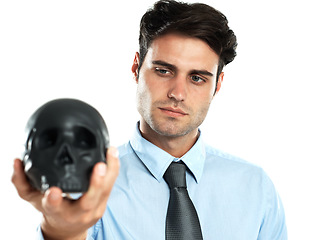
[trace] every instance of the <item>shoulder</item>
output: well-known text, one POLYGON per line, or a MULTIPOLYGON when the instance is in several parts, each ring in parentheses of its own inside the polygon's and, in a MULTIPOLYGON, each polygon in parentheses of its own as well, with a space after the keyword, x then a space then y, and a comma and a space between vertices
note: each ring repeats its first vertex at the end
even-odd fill
POLYGON ((250 162, 243 159, 214 148, 210 146, 205 147, 206 152, 205 169, 207 175, 211 175, 220 182, 226 186, 230 185, 234 187, 243 188, 247 191, 251 190, 257 194, 266 205, 271 207, 271 203, 273 202, 273 205, 278 206, 279 197, 276 189, 271 179, 266 172, 262 167, 250 162))
POLYGON ((212 179, 220 190, 226 193, 233 193, 234 201, 247 202, 246 206, 250 209, 255 205, 259 209, 263 219, 260 228, 260 239, 287 239, 287 232, 285 222, 285 216, 282 202, 273 183, 267 173, 259 166, 243 159, 214 148, 210 146, 205 146, 206 156, 205 167, 206 175, 212 176, 212 179))
POLYGON ((263 171, 261 167, 257 165, 239 157, 228 153, 224 151, 217 149, 209 145, 205 145, 206 158, 206 162, 207 162, 225 167, 230 167, 248 169, 252 169, 258 171, 263 171))
POLYGON ((259 184, 264 189, 275 189, 272 182, 268 175, 262 167, 249 161, 221 150, 220 150, 208 145, 205 145, 206 158, 205 162, 205 166, 208 171, 212 171, 214 175, 221 176, 227 178, 246 181, 246 182, 259 184))

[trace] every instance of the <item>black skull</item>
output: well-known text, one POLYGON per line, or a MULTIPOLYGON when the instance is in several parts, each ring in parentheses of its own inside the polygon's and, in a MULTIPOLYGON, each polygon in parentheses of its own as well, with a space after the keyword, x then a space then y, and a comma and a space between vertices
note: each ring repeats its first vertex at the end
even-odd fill
POLYGON ((56 186, 62 189, 63 193, 81 193, 87 191, 89 185, 91 172, 93 167, 96 163, 101 161, 105 162, 105 157, 106 151, 109 146, 109 134, 105 123, 98 111, 91 106, 81 101, 73 99, 58 99, 49 102, 40 107, 29 119, 26 129, 28 136, 25 148, 26 148, 23 160, 25 168, 25 172, 32 185, 43 192, 52 186, 56 186))

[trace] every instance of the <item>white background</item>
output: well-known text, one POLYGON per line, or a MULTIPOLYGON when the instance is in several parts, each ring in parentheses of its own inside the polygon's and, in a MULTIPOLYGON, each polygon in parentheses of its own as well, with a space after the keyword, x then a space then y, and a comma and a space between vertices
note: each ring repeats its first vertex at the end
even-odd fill
MULTIPOLYGON (((29 204, 20 199, 10 181, 12 170, 13 158, 21 156, 25 139, 24 128, 30 115, 42 104, 55 98, 64 97, 78 98, 91 104, 100 111, 108 125, 111 137, 111 144, 116 146, 127 141, 134 128, 138 116, 135 106, 135 87, 130 70, 134 55, 138 48, 138 26, 141 16, 154 1, 59 1, 10 0, 0 2, 0 75, 1 85, 0 92, 1 132, 0 136, 1 159, 0 178, 1 190, 0 219, 1 237, 12 235, 7 239, 34 239, 35 229, 40 221, 40 214, 29 204)), ((264 1, 242 0, 211 0, 203 1, 222 11, 228 18, 231 26, 238 38, 238 55, 234 62, 224 68, 225 76, 221 91, 212 103, 209 114, 201 128, 205 139, 216 147, 245 159, 263 167, 275 184, 282 198, 286 213, 289 239, 315 239, 315 223, 316 208, 315 185, 316 181, 315 166, 315 106, 316 100, 315 93, 315 25, 316 21, 314 1, 268 0, 264 1)))

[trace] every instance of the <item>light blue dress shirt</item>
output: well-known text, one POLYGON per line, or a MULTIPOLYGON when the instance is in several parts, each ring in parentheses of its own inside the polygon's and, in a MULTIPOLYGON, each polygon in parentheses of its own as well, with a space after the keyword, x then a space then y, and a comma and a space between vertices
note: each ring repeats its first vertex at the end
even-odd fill
POLYGON ((176 159, 166 152, 144 139, 137 128, 129 143, 119 147, 121 167, 120 173, 112 190, 104 216, 89 230, 87 239, 101 240, 165 240, 165 221, 169 198, 169 188, 163 178, 164 172, 172 161, 182 160, 187 166, 189 170, 186 175, 188 191, 198 213, 204 240, 287 240, 287 234, 283 206, 272 182, 261 168, 240 159, 224 153, 209 146, 204 143, 201 135, 193 147, 180 159, 176 159))

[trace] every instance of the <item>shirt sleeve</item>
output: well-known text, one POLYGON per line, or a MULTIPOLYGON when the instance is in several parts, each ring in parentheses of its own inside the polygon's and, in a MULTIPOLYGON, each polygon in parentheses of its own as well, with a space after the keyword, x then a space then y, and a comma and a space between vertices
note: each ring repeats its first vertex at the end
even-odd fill
POLYGON ((105 237, 103 233, 104 228, 103 230, 102 217, 95 225, 90 228, 89 227, 88 234, 86 240, 101 240, 105 239, 105 237))
MULTIPOLYGON (((97 239, 95 235, 98 234, 94 232, 94 228, 95 228, 94 226, 92 227, 88 230, 88 234, 86 240, 93 240, 97 239)), ((42 233, 40 225, 39 227, 38 225, 37 232, 36 240, 45 240, 42 233)))
POLYGON ((267 176, 264 183, 264 187, 267 191, 265 195, 266 197, 266 205, 265 203, 266 208, 264 218, 262 222, 258 238, 258 240, 286 240, 288 239, 287 235, 287 231, 285 217, 284 209, 280 198, 271 180, 267 176))

